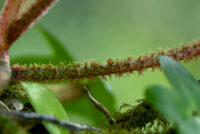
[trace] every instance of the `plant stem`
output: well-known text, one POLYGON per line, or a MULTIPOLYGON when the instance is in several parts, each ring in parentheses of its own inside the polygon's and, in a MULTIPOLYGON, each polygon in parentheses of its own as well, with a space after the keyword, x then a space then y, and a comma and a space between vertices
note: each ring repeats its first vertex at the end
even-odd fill
POLYGON ((135 71, 139 73, 140 74, 144 71, 150 68, 154 69, 159 67, 160 65, 158 60, 158 56, 161 55, 165 55, 173 58, 178 61, 183 61, 181 60, 187 61, 191 60, 195 57, 196 58, 200 56, 200 41, 187 46, 182 46, 182 48, 177 49, 179 48, 170 49, 167 51, 161 50, 160 52, 154 53, 149 54, 151 55, 145 56, 141 56, 134 60, 133 60, 131 56, 126 59, 122 60, 118 60, 118 59, 114 61, 112 59, 108 59, 106 64, 103 65, 97 62, 91 62, 89 66, 87 62, 83 65, 77 64, 66 65, 62 64, 58 66, 54 66, 50 64, 48 65, 37 65, 37 64, 26 66, 28 65, 17 65, 17 64, 12 66, 13 76, 13 81, 35 81, 42 82, 54 80, 54 81, 59 80, 69 79, 72 80, 78 78, 82 79, 85 78, 95 78, 99 76, 100 76, 105 79, 105 76, 110 76, 115 73, 115 76, 121 76, 126 73, 130 74, 134 72, 135 71))

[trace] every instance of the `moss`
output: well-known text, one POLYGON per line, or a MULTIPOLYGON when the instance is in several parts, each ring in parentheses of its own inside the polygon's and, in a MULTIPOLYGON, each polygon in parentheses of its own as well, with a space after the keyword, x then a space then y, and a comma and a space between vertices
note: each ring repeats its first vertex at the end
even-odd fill
POLYGON ((113 128, 123 128, 129 130, 130 130, 133 128, 142 128, 146 126, 148 123, 150 126, 154 125, 155 121, 156 121, 158 125, 168 125, 168 121, 156 110, 152 107, 150 105, 147 101, 143 100, 138 100, 139 104, 135 106, 131 106, 127 104, 122 105, 121 108, 129 108, 124 112, 122 113, 120 112, 114 115, 114 116, 116 120, 116 124, 111 126, 113 128))
POLYGON ((26 92, 25 91, 21 85, 20 83, 14 83, 12 84, 11 84, 6 88, 4 94, 0 97, 5 98, 27 98, 26 92))

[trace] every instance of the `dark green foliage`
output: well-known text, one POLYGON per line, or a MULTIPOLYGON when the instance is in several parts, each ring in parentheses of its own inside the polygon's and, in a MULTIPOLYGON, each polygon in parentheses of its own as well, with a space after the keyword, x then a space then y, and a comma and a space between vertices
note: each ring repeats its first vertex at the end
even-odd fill
POLYGON ((0 116, 0 134, 27 134, 25 130, 15 122, 12 120, 6 117, 2 116, 0 116))

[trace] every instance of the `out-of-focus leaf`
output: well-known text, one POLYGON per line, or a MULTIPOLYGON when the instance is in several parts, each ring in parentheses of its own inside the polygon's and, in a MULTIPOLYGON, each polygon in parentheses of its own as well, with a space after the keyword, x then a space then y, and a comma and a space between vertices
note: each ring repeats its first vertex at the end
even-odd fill
MULTIPOLYGON (((36 111, 37 112, 41 114, 45 114, 54 116, 59 119, 67 121, 68 120, 67 115, 64 109, 61 104, 57 99, 46 87, 42 86, 39 84, 31 82, 22 82, 22 84, 26 91, 32 105, 36 111)), ((60 127, 50 123, 44 122, 45 127, 46 127, 51 134, 66 134, 68 133, 65 129, 61 128, 60 127)))
POLYGON ((70 63, 74 61, 74 59, 69 52, 66 51, 66 49, 62 43, 58 40, 46 30, 44 28, 40 27, 39 28, 40 31, 46 39, 48 43, 51 47, 54 53, 54 56, 56 60, 60 62, 60 61, 64 62, 65 61, 66 63, 70 63))
POLYGON ((94 81, 90 81, 88 84, 88 88, 91 89, 90 91, 94 98, 98 100, 100 102, 112 113, 116 112, 116 107, 115 103, 116 105, 114 94, 113 96, 112 90, 109 84, 104 82, 104 81, 99 78, 98 78, 94 81))
POLYGON ((200 126, 199 121, 200 121, 198 118, 197 120, 192 118, 185 118, 185 120, 183 122, 179 123, 178 127, 179 125, 179 133, 182 134, 196 134, 200 133, 200 126))
POLYGON ((41 56, 35 55, 30 55, 22 56, 14 58, 11 59, 11 65, 16 64, 14 63, 25 64, 31 64, 35 63, 42 64, 48 64, 50 63, 55 65, 60 63, 61 62, 70 63, 74 61, 74 59, 69 52, 67 52, 65 47, 64 47, 60 41, 59 41, 54 37, 46 30, 40 26, 35 27, 37 28, 39 32, 46 40, 48 44, 51 48, 53 52, 53 55, 48 57, 41 56))
POLYGON ((192 110, 191 106, 185 104, 184 96, 183 98, 178 92, 171 89, 166 88, 166 87, 155 85, 156 86, 151 86, 147 88, 146 95, 146 99, 152 104, 164 115, 171 120, 178 126, 178 130, 180 134, 193 134, 200 133, 200 126, 195 117, 192 117, 192 110))
POLYGON ((200 122, 199 111, 200 109, 199 104, 200 92, 199 94, 200 89, 200 85, 187 70, 180 64, 171 58, 169 57, 164 56, 160 56, 159 58, 161 66, 165 73, 169 81, 172 85, 174 88, 174 90, 161 86, 152 86, 147 88, 146 95, 147 100, 153 105, 162 113, 168 118, 174 122, 177 126, 178 130, 180 134, 189 134, 187 133, 193 134, 200 133, 200 122))
POLYGON ((40 56, 36 56, 32 55, 33 56, 29 55, 30 56, 24 55, 26 56, 17 57, 13 59, 11 59, 11 65, 18 63, 19 64, 23 65, 24 64, 28 64, 29 65, 34 63, 43 64, 47 64, 52 63, 49 57, 40 56))
POLYGON ((155 85, 153 86, 148 87, 146 93, 146 97, 150 103, 154 105, 157 109, 167 117, 172 120, 176 123, 181 123, 184 119, 185 118, 191 115, 190 107, 189 105, 185 105, 184 98, 181 97, 178 92, 168 88, 167 88, 163 86, 155 85))
POLYGON ((39 26, 37 28, 38 30, 46 40, 51 48, 53 52, 53 55, 48 57, 41 56, 35 55, 30 55, 22 56, 14 58, 11 59, 11 65, 16 63, 23 64, 31 64, 35 63, 42 64, 47 64, 51 63, 55 65, 60 63, 61 62, 70 63, 74 61, 74 60, 70 53, 66 51, 66 49, 62 44, 61 42, 60 42, 43 28, 39 26))
POLYGON ((166 56, 160 56, 159 59, 161 66, 167 77, 169 81, 175 89, 179 91, 180 95, 181 93, 185 99, 185 103, 190 103, 189 105, 195 105, 191 103, 194 103, 195 101, 197 105, 200 110, 200 85, 190 73, 180 64, 171 58, 166 56), (187 98, 188 102, 186 102, 186 100, 187 98))

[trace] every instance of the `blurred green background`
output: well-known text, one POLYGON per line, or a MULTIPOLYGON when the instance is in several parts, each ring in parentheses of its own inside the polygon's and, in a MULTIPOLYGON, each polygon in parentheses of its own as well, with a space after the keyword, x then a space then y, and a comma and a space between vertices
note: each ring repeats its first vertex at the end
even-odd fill
MULTIPOLYGON (((200 40, 200 1, 198 0, 147 0, 60 0, 45 17, 42 18, 37 25, 41 25, 47 29, 57 37, 60 41, 64 43, 66 48, 70 50, 71 54, 75 56, 78 60, 80 62, 96 60, 105 63, 107 58, 125 58, 128 56, 138 57, 136 56, 147 54, 151 51, 157 51, 160 47, 165 49, 180 45, 181 42, 188 43, 200 40)), ((168 85, 167 81, 162 72, 158 71, 151 72, 151 70, 149 70, 140 76, 136 73, 129 76, 125 75, 119 79, 114 77, 108 79, 107 81, 112 88, 117 100, 117 105, 118 107, 124 103, 135 104, 135 100, 142 98, 146 86, 157 83, 168 85)), ((17 40, 10 50, 11 59, 12 58, 28 54, 41 55, 50 56, 52 53, 45 40, 38 31, 36 27, 33 28, 28 30, 19 40, 17 40)), ((200 62, 198 58, 197 62, 190 62, 185 65, 196 78, 200 80, 200 62)))

